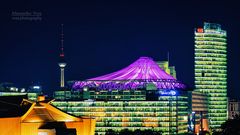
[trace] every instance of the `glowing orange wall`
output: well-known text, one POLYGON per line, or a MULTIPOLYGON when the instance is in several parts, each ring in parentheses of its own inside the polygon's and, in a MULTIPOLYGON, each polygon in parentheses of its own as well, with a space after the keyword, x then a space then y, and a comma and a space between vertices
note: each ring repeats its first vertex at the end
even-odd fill
MULTIPOLYGON (((209 127, 208 122, 208 120, 206 119, 204 119, 202 120, 203 124, 203 131, 209 131, 208 125, 209 127)), ((199 133, 200 132, 201 126, 200 124, 196 124, 195 127, 195 133, 199 133)))
MULTIPOLYGON (((95 124, 94 122, 96 121, 92 120, 91 119, 92 124, 91 125, 92 127, 90 128, 90 120, 88 119, 84 119, 84 122, 67 122, 65 123, 67 128, 76 128, 77 134, 78 135, 94 135, 95 128, 95 124), (90 131, 91 130, 93 131, 90 131)), ((40 127, 45 123, 21 123, 21 135, 37 135, 39 130, 37 129, 40 127)))
MULTIPOLYGON (((21 123, 20 120, 20 116, 18 119, 18 117, 16 118, 1 118, 0 121, 0 135, 38 135, 38 128, 44 124, 45 123, 21 123)), ((66 122, 67 129, 68 128, 76 128, 77 132, 77 135, 94 135, 95 127, 95 120, 83 119, 83 122, 66 122), (91 129, 90 126, 90 124, 91 125, 91 129), (90 123, 91 121, 91 124, 90 123)), ((49 135, 54 135, 52 131, 46 131, 49 132, 49 135)), ((45 129, 41 129, 42 131, 45 129)))
POLYGON ((38 128, 44 124, 42 123, 21 123, 21 135, 38 135, 38 128))
POLYGON ((20 135, 20 117, 17 117, 13 118, 1 118, 0 121, 0 135, 20 135))
POLYGON ((84 131, 82 127, 83 127, 83 123, 81 122, 67 122, 65 123, 67 128, 75 128, 77 133, 77 135, 81 135, 84 131))
POLYGON ((65 123, 68 129, 69 128, 76 128, 77 134, 78 135, 94 135, 95 131, 95 120, 85 119, 83 119, 83 122, 67 122, 65 123))
POLYGON ((88 119, 90 118, 87 119, 83 118, 84 125, 83 126, 85 133, 90 133, 90 135, 94 135, 95 134, 96 120, 94 119, 88 119))
MULTIPOLYGON (((43 120, 39 118, 34 120, 33 122, 33 119, 28 119, 30 116, 30 118, 35 117, 31 115, 29 116, 29 115, 33 109, 36 103, 33 103, 31 107, 24 115, 20 117, 6 118, 0 118, 0 135, 38 135, 39 127, 40 127, 46 123, 48 121, 43 121, 43 120)), ((95 119, 90 119, 89 117, 81 118, 75 117, 65 113, 55 108, 48 104, 44 103, 40 104, 47 109, 54 112, 56 120, 55 122, 59 121, 61 122, 65 122, 67 128, 75 128, 77 132, 77 135, 94 135, 95 129, 95 119)), ((46 128, 46 130, 49 134, 50 135, 54 135, 55 130, 47 130, 46 128)), ((39 129, 43 132, 44 129, 39 129)))
POLYGON ((203 130, 205 131, 209 131, 209 127, 208 129, 209 126, 208 121, 207 119, 203 119, 203 130))

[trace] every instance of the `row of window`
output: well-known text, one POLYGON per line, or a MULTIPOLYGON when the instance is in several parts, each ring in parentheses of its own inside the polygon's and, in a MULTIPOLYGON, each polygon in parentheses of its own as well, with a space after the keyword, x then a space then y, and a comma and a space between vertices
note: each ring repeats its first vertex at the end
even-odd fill
POLYGON ((216 61, 225 62, 228 60, 225 58, 221 58, 207 57, 195 57, 195 61, 216 61))
POLYGON ((204 37, 211 37, 222 38, 226 38, 226 34, 222 34, 218 33, 220 34, 216 33, 212 34, 208 33, 195 33, 195 36, 204 37))
POLYGON ((195 40, 198 41, 210 41, 208 42, 215 41, 222 42, 226 43, 227 40, 225 38, 221 38, 207 37, 195 36, 195 40))
POLYGON ((197 52, 198 51, 199 53, 199 50, 203 51, 207 51, 205 50, 210 51, 214 51, 212 52, 216 51, 220 51, 226 53, 226 51, 227 53, 226 48, 222 47, 212 47, 205 45, 195 45, 195 51, 197 52))
POLYGON ((202 45, 211 46, 211 48, 220 47, 222 47, 226 49, 227 47, 226 48, 227 43, 223 42, 219 42, 213 41, 210 42, 206 41, 195 41, 195 46, 198 45, 202 45))
POLYGON ((220 58, 225 58, 228 56, 226 54, 214 53, 203 53, 195 52, 195 56, 198 57, 207 57, 220 58))

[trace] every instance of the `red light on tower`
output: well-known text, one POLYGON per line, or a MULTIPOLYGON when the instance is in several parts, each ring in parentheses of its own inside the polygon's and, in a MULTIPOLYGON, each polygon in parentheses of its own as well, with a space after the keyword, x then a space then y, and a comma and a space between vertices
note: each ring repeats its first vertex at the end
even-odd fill
POLYGON ((203 33, 203 31, 204 33, 203 28, 197 28, 197 32, 199 33, 203 33))
POLYGON ((60 57, 64 57, 64 54, 62 53, 61 52, 60 57))

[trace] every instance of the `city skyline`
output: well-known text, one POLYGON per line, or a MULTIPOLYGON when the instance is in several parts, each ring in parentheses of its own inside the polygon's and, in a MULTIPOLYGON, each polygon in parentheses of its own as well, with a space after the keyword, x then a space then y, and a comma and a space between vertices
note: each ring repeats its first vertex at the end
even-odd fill
POLYGON ((65 80, 83 80, 103 75, 112 71, 115 71, 131 63, 140 56, 145 56, 152 57, 156 60, 166 60, 168 51, 170 54, 170 64, 176 67, 177 75, 180 80, 192 87, 194 86, 194 28, 202 26, 204 22, 210 22, 222 24, 223 29, 227 31, 228 37, 227 41, 228 43, 228 96, 235 98, 239 95, 237 81, 239 65, 237 59, 237 55, 239 51, 239 31, 237 13, 237 7, 232 3, 218 2, 220 3, 208 2, 209 5, 204 5, 204 11, 197 11, 201 9, 195 2, 168 2, 162 3, 153 1, 147 4, 140 2, 137 4, 133 2, 111 3, 84 3, 68 4, 73 9, 67 8, 60 9, 65 4, 60 2, 56 9, 49 10, 51 4, 46 6, 42 2, 37 5, 32 3, 26 4, 21 4, 21 8, 16 6, 1 8, 1 15, 3 19, 0 26, 3 31, 0 36, 2 41, 0 59, 2 63, 0 82, 13 82, 22 87, 26 87, 30 85, 32 81, 41 83, 44 87, 44 92, 50 94, 59 87, 60 78, 60 72, 57 63, 61 45, 60 41, 61 23, 64 23, 64 28, 66 60, 68 64, 65 70, 65 80), (42 21, 12 20, 11 16, 12 12, 41 12, 42 21), (194 13, 187 12, 194 10, 194 13), (217 4, 217 6, 212 5, 217 4))

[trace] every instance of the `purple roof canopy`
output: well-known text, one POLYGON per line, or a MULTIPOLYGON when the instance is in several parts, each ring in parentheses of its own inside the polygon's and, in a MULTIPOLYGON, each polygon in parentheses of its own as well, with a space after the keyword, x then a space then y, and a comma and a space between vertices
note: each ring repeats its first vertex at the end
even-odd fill
POLYGON ((168 74, 158 66, 158 64, 151 59, 153 58, 145 57, 140 57, 139 59, 127 67, 121 70, 109 74, 94 78, 88 79, 89 80, 141 80, 165 79, 175 79, 175 78, 168 74))
POLYGON ((141 57, 133 63, 127 67, 118 71, 105 75, 89 79, 85 81, 78 81, 74 83, 73 88, 76 89, 81 89, 85 87, 93 87, 99 89, 134 89, 146 87, 147 83, 153 83, 159 89, 174 89, 178 88, 182 89, 185 88, 185 85, 178 81, 173 77, 160 68, 156 62, 154 62, 152 58, 146 57, 141 57))

